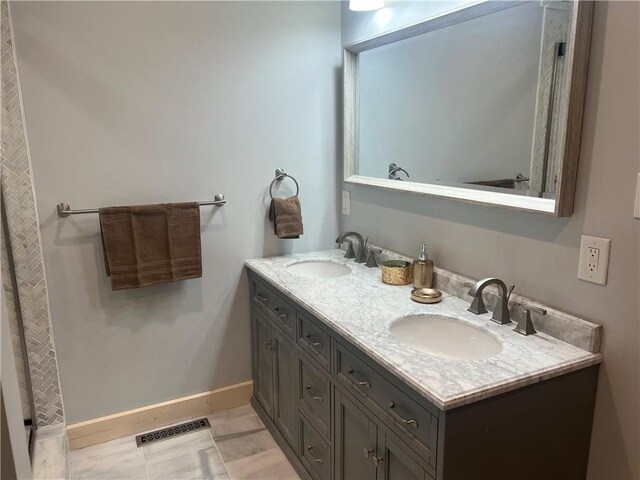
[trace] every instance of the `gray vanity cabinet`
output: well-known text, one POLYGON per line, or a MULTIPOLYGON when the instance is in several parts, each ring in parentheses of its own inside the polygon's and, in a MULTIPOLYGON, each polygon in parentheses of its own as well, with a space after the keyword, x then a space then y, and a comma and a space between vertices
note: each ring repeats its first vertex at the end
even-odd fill
POLYGON ((401 441, 394 435, 383 430, 379 430, 378 435, 378 471, 377 480, 431 480, 431 477, 416 458, 408 453, 409 452, 401 441))
POLYGON ((431 480, 418 454, 412 452, 403 442, 372 415, 360 407, 338 388, 335 388, 335 429, 336 433, 335 476, 336 480, 354 480, 365 479, 388 480, 431 480))
POLYGON ((297 446, 298 436, 297 431, 298 425, 297 404, 296 357, 294 345, 282 335, 274 330, 274 337, 276 341, 276 348, 275 353, 276 361, 274 367, 274 413, 273 420, 280 432, 285 438, 291 447, 295 450, 297 446))
POLYGON ((299 369, 298 368, 299 377, 297 401, 298 407, 308 420, 323 437, 325 440, 329 441, 331 437, 331 383, 326 375, 319 369, 313 366, 312 363, 299 355, 298 363, 299 369))
MULTIPOLYGON (((332 340, 329 330, 305 312, 289 305, 268 286, 250 275, 252 307, 254 406, 278 441, 285 441, 289 449, 282 448, 303 476, 318 480, 425 480, 430 478, 423 467, 431 457, 427 455, 421 460, 419 447, 417 452, 390 431, 379 418, 384 412, 373 403, 367 404, 367 396, 358 396, 357 375, 365 375, 374 387, 368 394, 384 395, 388 387, 377 374, 373 374, 365 363, 332 340), (342 378, 341 365, 354 365, 358 369, 342 378)), ((437 428, 437 422, 432 426, 430 413, 415 411, 427 417, 417 417, 432 441, 431 428, 437 428)), ((397 392, 391 398, 398 402, 402 400, 397 392)), ((423 445, 414 440, 414 445, 423 445)), ((399 407, 406 408, 403 402, 399 407)))
POLYGON ((253 320, 254 380, 254 396, 265 410, 291 448, 297 451, 298 433, 298 424, 296 387, 297 383, 296 354, 294 346, 268 319, 260 310, 254 309, 252 313, 253 320))
POLYGON ((273 337, 272 327, 266 318, 259 311, 255 310, 252 312, 253 322, 253 366, 254 388, 254 396, 260 403, 269 417, 273 418, 274 382, 273 383, 274 367, 274 357, 275 341, 273 337))
POLYGON ((586 475, 598 371, 597 365, 565 374, 448 410, 439 409, 343 336, 250 271, 251 304, 253 347, 252 351, 254 390, 252 405, 302 478, 316 480, 495 480, 584 479, 586 475))
POLYGON ((329 445, 307 421, 305 417, 301 415, 300 424, 300 434, 301 438, 300 461, 308 474, 315 480, 329 480, 333 478, 332 473, 332 451, 329 445))
POLYGON ((335 480, 344 480, 376 479, 377 467, 375 463, 377 459, 377 428, 370 416, 357 406, 336 388, 335 395, 335 412, 334 416, 335 422, 335 480))

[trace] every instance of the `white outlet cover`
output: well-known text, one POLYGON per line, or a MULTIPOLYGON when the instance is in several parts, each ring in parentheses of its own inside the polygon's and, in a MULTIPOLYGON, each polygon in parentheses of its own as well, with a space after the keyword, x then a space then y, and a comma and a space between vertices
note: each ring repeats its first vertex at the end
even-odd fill
POLYGON ((342 191, 342 214, 345 215, 349 216, 350 214, 350 192, 348 191, 342 191))
POLYGON ((578 278, 585 281, 601 285, 606 285, 607 281, 609 259, 610 253, 611 240, 605 238, 583 235, 581 240, 580 255, 578 274, 578 278), (595 269, 590 267, 590 248, 594 248, 598 250, 597 259, 597 265, 595 269))

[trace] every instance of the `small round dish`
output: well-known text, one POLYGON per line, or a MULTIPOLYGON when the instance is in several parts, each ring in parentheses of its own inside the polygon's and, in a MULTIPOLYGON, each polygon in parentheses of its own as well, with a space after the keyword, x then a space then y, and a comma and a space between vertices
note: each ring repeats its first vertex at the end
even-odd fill
POLYGON ((428 288, 414 288, 411 293, 411 299, 416 302, 426 304, 431 304, 440 302, 442 299, 442 292, 436 289, 428 288))

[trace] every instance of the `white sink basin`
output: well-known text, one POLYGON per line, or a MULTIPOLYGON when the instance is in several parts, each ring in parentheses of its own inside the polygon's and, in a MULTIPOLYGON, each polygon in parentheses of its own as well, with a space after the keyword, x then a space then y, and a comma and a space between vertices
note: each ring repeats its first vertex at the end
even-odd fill
POLYGON ((394 322, 390 327, 390 333, 403 343, 431 355, 447 359, 460 360, 484 360, 496 355, 502 351, 502 344, 491 335, 479 329, 463 323, 452 317, 437 315, 417 315, 402 318, 394 322))
POLYGON ((287 271, 298 276, 309 278, 323 279, 339 277, 351 273, 351 269, 347 266, 338 262, 324 261, 305 261, 292 264, 286 267, 287 271))

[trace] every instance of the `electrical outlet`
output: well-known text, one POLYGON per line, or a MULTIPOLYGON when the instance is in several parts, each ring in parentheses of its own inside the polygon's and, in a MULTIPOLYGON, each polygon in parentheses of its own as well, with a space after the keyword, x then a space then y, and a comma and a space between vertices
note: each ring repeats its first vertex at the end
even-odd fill
POLYGON ((350 192, 348 191, 342 191, 342 214, 345 215, 349 216, 350 214, 350 192))
POLYGON ((607 281, 608 268, 611 240, 608 239, 583 235, 581 240, 580 257, 578 273, 578 278, 593 283, 602 285, 606 285, 607 281))
POLYGON ((588 255, 587 263, 587 267, 588 271, 592 273, 596 273, 598 268, 599 259, 599 255, 600 249, 595 247, 588 247, 587 253, 588 255))

